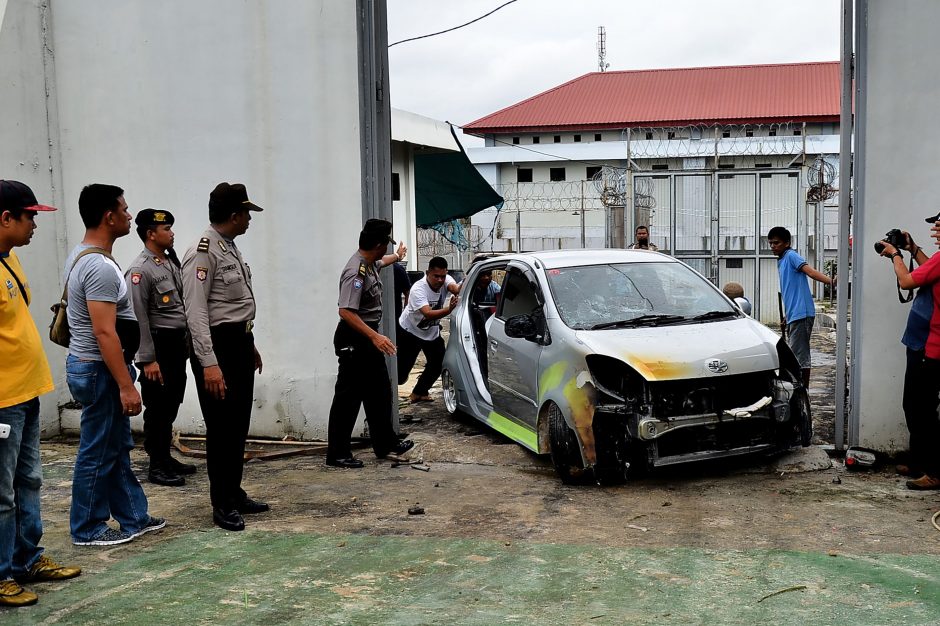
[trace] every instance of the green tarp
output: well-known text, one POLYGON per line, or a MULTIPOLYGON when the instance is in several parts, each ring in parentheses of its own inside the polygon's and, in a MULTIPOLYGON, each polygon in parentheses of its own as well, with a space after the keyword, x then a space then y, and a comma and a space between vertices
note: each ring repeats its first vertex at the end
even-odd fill
POLYGON ((462 149, 460 152, 422 154, 414 156, 415 168, 416 222, 419 227, 425 228, 436 224, 470 216, 491 206, 502 206, 503 199, 486 181, 471 163, 462 149))

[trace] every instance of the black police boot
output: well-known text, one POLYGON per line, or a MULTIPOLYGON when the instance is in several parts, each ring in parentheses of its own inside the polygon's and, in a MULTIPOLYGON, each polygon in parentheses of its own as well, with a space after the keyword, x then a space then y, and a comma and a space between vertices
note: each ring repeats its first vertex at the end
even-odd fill
POLYGON ((168 464, 161 460, 151 459, 148 475, 149 482, 160 485, 173 487, 185 485, 185 479, 173 471, 168 464))
POLYGON ((166 461, 169 468, 175 473, 179 475, 190 475, 196 473, 197 469, 197 465, 182 462, 170 456, 166 461))
POLYGON ((242 514, 255 514, 269 511, 270 507, 267 503, 254 500, 246 496, 244 500, 236 507, 237 511, 242 514))
POLYGON ((213 510, 213 522, 218 526, 226 530, 233 531, 240 531, 244 530, 245 526, 244 520, 239 511, 234 509, 228 510, 216 507, 213 510))

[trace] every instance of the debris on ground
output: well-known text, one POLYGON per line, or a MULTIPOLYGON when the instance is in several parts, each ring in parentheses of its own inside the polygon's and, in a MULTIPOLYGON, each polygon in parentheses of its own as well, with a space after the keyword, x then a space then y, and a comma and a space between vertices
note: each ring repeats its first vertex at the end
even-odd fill
POLYGON ((412 469, 418 470, 426 472, 430 472, 430 467, 426 465, 422 464, 413 464, 411 465, 412 469))
POLYGON ((421 515, 425 514, 425 509, 417 504, 408 508, 408 515, 421 515))
POLYGON ((757 601, 759 603, 771 597, 789 592, 806 590, 808 586, 804 585, 796 585, 791 587, 786 588, 772 592, 764 596, 757 601))

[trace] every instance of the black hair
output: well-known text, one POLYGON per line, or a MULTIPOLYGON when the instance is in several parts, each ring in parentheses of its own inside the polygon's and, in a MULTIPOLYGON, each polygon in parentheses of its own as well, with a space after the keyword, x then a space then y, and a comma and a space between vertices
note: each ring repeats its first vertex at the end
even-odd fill
POLYGON ((429 260, 428 267, 428 271, 435 269, 442 269, 447 270, 448 266, 447 262, 444 258, 439 256, 435 256, 429 260))
POLYGON ((34 215, 38 213, 36 211, 21 207, 12 207, 8 208, 0 209, 0 214, 5 211, 10 213, 12 219, 19 220, 24 214, 33 213, 34 215))
POLYGON ((360 232, 359 239, 359 249, 364 250, 371 250, 384 243, 387 247, 388 239, 388 234, 377 232, 372 230, 368 231, 364 230, 360 232))
POLYGON ((635 233, 639 231, 641 229, 647 230, 648 233, 650 231, 646 225, 637 225, 635 229, 635 233))
POLYGON ((105 213, 116 210, 119 205, 118 200, 124 194, 124 190, 117 186, 105 184, 90 184, 83 188, 79 197, 79 210, 83 223, 87 229, 96 228, 101 225, 105 213))
POLYGON ((768 240, 774 238, 779 239, 782 243, 786 244, 790 244, 792 239, 790 231, 784 227, 780 226, 776 226, 771 228, 768 234, 768 240))
MULTIPOLYGON (((229 206, 213 204, 210 200, 209 207, 209 220, 211 224, 221 224, 226 222, 235 214, 241 212, 241 210, 234 210, 229 206)), ((242 209, 247 212, 249 209, 242 209)))

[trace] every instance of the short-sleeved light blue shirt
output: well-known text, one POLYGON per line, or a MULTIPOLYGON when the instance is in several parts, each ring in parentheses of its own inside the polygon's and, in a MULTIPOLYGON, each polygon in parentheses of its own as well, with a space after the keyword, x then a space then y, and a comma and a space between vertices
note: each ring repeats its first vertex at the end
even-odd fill
POLYGON ((787 324, 806 318, 815 316, 815 307, 809 285, 809 278, 800 270, 808 262, 797 252, 791 248, 786 250, 783 256, 778 259, 778 270, 787 324))

